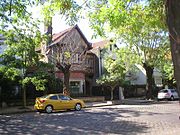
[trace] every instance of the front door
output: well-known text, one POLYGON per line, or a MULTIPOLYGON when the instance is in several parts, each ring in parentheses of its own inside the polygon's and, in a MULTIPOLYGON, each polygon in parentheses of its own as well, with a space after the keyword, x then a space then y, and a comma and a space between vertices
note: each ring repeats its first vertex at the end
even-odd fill
POLYGON ((62 109, 71 109, 72 107, 71 98, 70 98, 67 96, 63 95, 59 95, 59 102, 60 100, 59 108, 62 109))
POLYGON ((79 94, 80 90, 80 81, 71 81, 70 84, 70 90, 72 94, 79 94))

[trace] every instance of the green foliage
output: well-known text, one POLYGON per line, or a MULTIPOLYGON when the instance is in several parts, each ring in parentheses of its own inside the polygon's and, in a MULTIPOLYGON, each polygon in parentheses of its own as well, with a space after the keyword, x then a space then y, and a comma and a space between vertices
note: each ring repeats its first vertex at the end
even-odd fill
POLYGON ((53 16, 58 13, 64 17, 65 17, 66 22, 70 25, 74 25, 78 20, 80 16, 80 9, 82 8, 81 6, 77 4, 75 0, 46 0, 42 3, 41 1, 40 4, 40 5, 44 5, 42 7, 42 13, 46 20, 47 20, 47 24, 50 20, 52 16, 53 18, 53 16))
POLYGON ((105 86, 109 86, 113 88, 122 82, 121 81, 118 77, 119 76, 114 75, 107 74, 103 75, 99 80, 98 78, 97 83, 102 85, 105 86))
MULTIPOLYGON (((168 39, 167 29, 165 21, 165 12, 163 7, 165 3, 161 0, 144 0, 140 1, 120 0, 94 0, 93 2, 89 2, 89 6, 94 9, 89 9, 89 15, 91 26, 95 31, 97 35, 108 37, 108 33, 113 33, 115 39, 121 41, 125 44, 131 48, 131 52, 135 54, 139 55, 140 59, 139 64, 143 64, 144 63, 152 68, 156 67, 158 68, 163 65, 162 61, 165 61, 166 57, 164 57, 169 50, 170 46, 168 39)), ((124 55, 130 55, 128 53, 124 55)))
POLYGON ((118 85, 120 85, 122 86, 128 82, 126 76, 128 73, 129 72, 134 72, 136 71, 135 64, 139 63, 140 59, 139 56, 131 52, 131 50, 127 47, 123 48, 120 48, 115 51, 112 55, 108 54, 104 56, 105 57, 104 66, 106 70, 106 73, 96 81, 98 82, 96 83, 100 84, 114 88, 118 85))
POLYGON ((174 73, 174 69, 171 57, 170 48, 165 54, 167 55, 164 55, 160 62, 159 61, 158 67, 161 71, 163 79, 166 81, 170 80, 174 80, 173 81, 175 84, 174 73))
POLYGON ((102 36, 102 34, 108 34, 104 32, 108 32, 110 31, 116 33, 116 37, 117 36, 121 38, 125 32, 131 32, 132 35, 134 32, 139 33, 140 31, 149 32, 145 29, 153 28, 155 30, 159 30, 157 29, 161 28, 165 29, 164 20, 165 19, 162 19, 165 15, 163 11, 161 13, 162 7, 156 7, 156 11, 154 5, 155 4, 151 4, 146 1, 145 0, 141 2, 125 0, 106 0, 106 2, 97 0, 92 1, 94 2, 90 2, 90 6, 95 10, 89 10, 89 15, 92 28, 94 28, 97 34, 98 34, 102 36))
POLYGON ((141 57, 130 48, 128 47, 123 47, 116 51, 116 58, 118 62, 117 64, 121 64, 124 63, 126 72, 131 71, 136 71, 135 64, 141 64, 142 58, 143 57, 141 57))
POLYGON ((25 18, 29 16, 29 12, 27 10, 28 6, 33 6, 35 4, 35 0, 28 1, 28 0, 21 1, 17 0, 1 0, 0 3, 1 7, 0 8, 1 13, 0 11, 0 16, 3 21, 11 21, 16 23, 20 20, 17 19, 21 18, 25 18), (10 20, 13 18, 14 18, 14 20, 10 20))
POLYGON ((17 69, 12 67, 13 68, 4 66, 1 65, 0 68, 0 74, 1 74, 0 78, 1 80, 5 79, 9 79, 13 81, 17 80, 19 78, 20 74, 20 70, 17 69))
POLYGON ((70 59, 71 57, 71 56, 70 52, 64 52, 64 55, 65 59, 70 59))
POLYGON ((2 14, 0 14, 0 16, 2 20, 0 23, 0 33, 3 37, 5 40, 3 44, 7 46, 7 48, 2 55, 0 55, 2 59, 1 64, 5 66, 1 67, 4 68, 5 72, 3 76, 10 79, 16 79, 17 76, 21 76, 21 78, 22 78, 20 82, 24 85, 30 83, 30 82, 34 84, 37 90, 44 90, 45 88, 45 83, 48 81, 44 78, 43 78, 46 71, 42 72, 42 68, 40 73, 39 69, 33 76, 27 76, 29 73, 30 69, 36 68, 40 69, 40 64, 42 67, 43 64, 39 62, 39 58, 38 53, 34 50, 41 45, 42 40, 44 40, 44 36, 40 33, 38 26, 39 25, 39 21, 35 19, 32 18, 32 14, 29 12, 28 8, 34 6, 36 2, 37 1, 18 1, 12 0, 10 4, 10 2, 1 1, 1 5, 0 10, 2 14))
POLYGON ((174 74, 172 61, 167 61, 164 65, 162 71, 164 78, 165 79, 170 80, 174 79, 174 74))
POLYGON ((2 59, 3 57, 3 61, 0 63, 8 67, 7 73, 10 73, 8 74, 4 74, 8 76, 7 77, 11 78, 14 76, 23 76, 22 79, 22 83, 24 86, 25 82, 29 82, 31 81, 35 86, 37 90, 43 90, 45 89, 43 85, 44 85, 46 81, 38 77, 39 75, 36 77, 26 77, 26 76, 28 72, 26 72, 30 67, 37 66, 38 60, 39 62, 38 55, 35 51, 35 48, 40 45, 40 44, 42 40, 41 35, 39 31, 34 29, 29 31, 25 29, 19 28, 16 27, 15 29, 7 30, 5 29, 1 30, 2 35, 4 36, 6 40, 5 40, 4 44, 8 45, 7 46, 7 48, 1 56, 2 59), (23 73, 21 75, 21 69, 23 73), (16 72, 14 71, 18 71, 19 72, 16 72), (9 72, 12 71, 13 71, 13 72, 9 72), (25 76, 25 80, 24 78, 25 76))
POLYGON ((24 77, 26 78, 22 80, 22 85, 24 86, 30 83, 32 83, 36 88, 36 90, 45 90, 45 85, 47 81, 46 79, 41 79, 38 77, 24 77))

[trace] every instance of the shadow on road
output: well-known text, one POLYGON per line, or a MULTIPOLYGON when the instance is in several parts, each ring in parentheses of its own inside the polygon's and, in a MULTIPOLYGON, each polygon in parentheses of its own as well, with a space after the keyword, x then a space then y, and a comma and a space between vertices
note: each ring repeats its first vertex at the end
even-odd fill
POLYGON ((133 135, 137 135, 142 133, 146 133, 150 127, 148 127, 147 123, 143 122, 138 122, 132 121, 132 120, 129 116, 125 116, 121 114, 127 113, 131 115, 137 116, 142 115, 137 111, 132 111, 124 109, 123 110, 117 109, 107 108, 105 109, 95 109, 95 111, 91 109, 87 109, 77 112, 78 111, 73 111, 54 113, 50 114, 42 113, 43 114, 36 113, 32 113, 17 115, 4 115, 0 116, 0 134, 31 134, 35 135, 38 134, 57 135, 61 134, 62 135, 71 134, 75 135, 88 134, 112 134, 133 135))

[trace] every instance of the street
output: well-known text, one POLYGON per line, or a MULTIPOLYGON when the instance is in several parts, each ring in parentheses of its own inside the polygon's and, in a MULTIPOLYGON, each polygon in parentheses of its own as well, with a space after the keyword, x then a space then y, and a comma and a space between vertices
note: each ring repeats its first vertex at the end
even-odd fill
POLYGON ((51 113, 51 114, 33 112, 31 113, 16 114, 10 115, 0 115, 0 134, 27 135, 69 135, 100 134, 104 135, 106 134, 135 135, 139 135, 143 134, 152 135, 180 135, 180 122, 179 118, 180 112, 180 107, 178 101, 167 101, 160 103, 156 104, 144 105, 117 105, 100 107, 88 108, 84 109, 81 111, 72 111, 51 113))

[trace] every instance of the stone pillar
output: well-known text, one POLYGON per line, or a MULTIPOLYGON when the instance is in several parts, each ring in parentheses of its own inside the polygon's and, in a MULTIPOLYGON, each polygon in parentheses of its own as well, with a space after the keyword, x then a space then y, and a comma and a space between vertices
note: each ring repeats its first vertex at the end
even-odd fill
POLYGON ((123 88, 121 87, 119 87, 119 100, 123 100, 124 98, 123 92, 123 88))
POLYGON ((80 80, 80 91, 78 92, 83 93, 83 80, 80 80))

